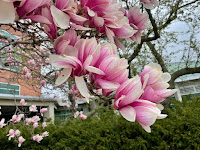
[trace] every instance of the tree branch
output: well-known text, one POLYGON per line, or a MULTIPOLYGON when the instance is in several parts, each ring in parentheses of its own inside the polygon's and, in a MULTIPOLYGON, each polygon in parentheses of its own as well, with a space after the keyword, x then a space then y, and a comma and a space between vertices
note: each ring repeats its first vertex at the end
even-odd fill
POLYGON ((155 57, 159 64, 161 65, 163 72, 168 72, 168 71, 167 67, 166 67, 161 55, 159 54, 155 48, 154 44, 150 43, 152 42, 148 42, 146 43, 150 49, 152 53, 155 57))

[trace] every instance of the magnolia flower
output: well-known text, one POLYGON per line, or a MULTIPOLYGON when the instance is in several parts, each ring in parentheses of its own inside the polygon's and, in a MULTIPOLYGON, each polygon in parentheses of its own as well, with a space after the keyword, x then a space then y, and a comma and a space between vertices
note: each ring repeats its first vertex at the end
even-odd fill
POLYGON ((26 73, 25 77, 26 79, 30 79, 32 77, 31 74, 32 73, 27 72, 29 73, 26 73))
POLYGON ((133 29, 137 31, 137 32, 133 34, 134 35, 130 37, 130 39, 136 41, 138 43, 140 43, 141 42, 142 30, 144 30, 148 28, 150 26, 147 23, 148 18, 148 14, 146 13, 140 13, 140 11, 139 7, 133 7, 129 9, 127 17, 128 17, 129 21, 129 23, 133 29))
POLYGON ((79 119, 85 120, 87 118, 86 114, 85 116, 81 110, 79 117, 81 118, 79 119))
POLYGON ((47 125, 46 122, 43 122, 42 125, 43 130, 47 125))
POLYGON ((27 104, 24 99, 21 99, 20 102, 21 106, 23 106, 27 104))
POLYGON ((19 136, 20 135, 20 131, 18 130, 17 129, 14 133, 14 136, 19 136))
POLYGON ((4 124, 5 120, 3 117, 0 122, 0 128, 2 128, 7 124, 4 124))
POLYGON ((42 137, 46 137, 49 136, 49 132, 46 131, 42 133, 42 137))
POLYGON ((40 82, 41 86, 45 86, 46 82, 47 81, 43 80, 40 82))
POLYGON ((104 1, 100 0, 95 0, 95 3, 93 0, 89 0, 85 1, 86 0, 80 0, 81 6, 84 11, 88 16, 89 20, 89 26, 91 27, 95 27, 99 33, 105 33, 110 41, 113 42, 114 42, 114 37, 122 38, 126 38, 131 37, 134 33, 135 31, 130 26, 128 20, 119 9, 119 4, 115 2, 117 1, 111 0, 104 1))
POLYGON ((11 140, 11 138, 15 137, 15 132, 12 128, 11 130, 10 128, 9 133, 7 136, 9 136, 8 140, 11 140))
POLYGON ((116 92, 115 97, 114 105, 115 109, 119 110, 121 114, 125 119, 129 121, 134 122, 135 120, 138 121, 145 131, 150 132, 151 132, 150 126, 157 120, 155 119, 161 119, 166 117, 168 115, 163 115, 160 110, 155 103, 153 103, 147 100, 140 99, 141 96, 143 92, 142 85, 141 81, 139 76, 136 76, 135 78, 129 79, 120 85, 116 92))
POLYGON ((74 113, 74 118, 77 118, 79 115, 79 111, 78 111, 74 113))
POLYGON ((33 116, 31 119, 33 123, 40 121, 40 117, 38 116, 33 116))
POLYGON ((22 118, 20 117, 22 116, 13 115, 11 121, 15 123, 16 123, 20 122, 22 118))
POLYGON ((25 67, 23 67, 23 72, 24 74, 28 73, 28 69, 25 65, 25 67))
POLYGON ((38 111, 36 105, 32 105, 29 107, 29 111, 32 112, 37 112, 38 111))
POLYGON ((25 121, 26 125, 30 125, 28 124, 32 123, 32 118, 26 118, 25 121))
POLYGON ((38 126, 38 122, 36 122, 33 124, 33 128, 39 127, 38 126))
POLYGON ((18 139, 18 147, 21 147, 21 144, 27 139, 24 139, 21 135, 18 139))
POLYGON ((115 90, 117 90, 117 89, 121 83, 128 79, 128 71, 127 66, 128 68, 128 63, 126 59, 122 58, 120 60, 119 56, 115 55, 110 55, 103 59, 98 68, 104 72, 106 74, 104 75, 95 75, 94 78, 95 84, 99 86, 102 90, 103 95, 107 96, 115 90))
POLYGON ((41 108, 43 109, 40 109, 40 114, 42 115, 49 109, 45 108, 41 108))
POLYGON ((70 56, 66 55, 62 56, 58 55, 50 55, 50 62, 53 66, 61 68, 64 68, 60 75, 58 77, 56 81, 56 86, 60 85, 66 81, 69 77, 71 75, 75 80, 76 85, 81 94, 86 100, 89 104, 89 99, 90 95, 88 92, 88 90, 85 82, 83 76, 84 75, 88 73, 92 73, 102 75, 104 75, 104 72, 94 66, 97 61, 99 57, 100 51, 100 46, 97 42, 95 38, 91 38, 93 39, 82 39, 76 42, 75 46, 74 46, 77 51, 77 56, 70 56))
POLYGON ((152 5, 159 6, 159 4, 157 0, 140 0, 143 4, 145 8, 150 9, 154 6, 152 5))
POLYGON ((33 135, 33 140, 39 143, 40 143, 40 142, 43 138, 43 136, 41 136, 38 134, 34 136, 33 135))
POLYGON ((153 63, 145 66, 143 71, 140 75, 143 85, 144 92, 141 97, 141 99, 149 100, 150 101, 156 103, 162 102, 165 98, 170 96, 176 92, 178 90, 174 89, 167 89, 169 86, 170 85, 166 82, 169 82, 171 78, 171 76, 168 72, 164 73, 163 74, 161 66, 158 64, 153 63))
POLYGON ((18 117, 22 119, 23 117, 24 119, 24 114, 19 114, 18 117))

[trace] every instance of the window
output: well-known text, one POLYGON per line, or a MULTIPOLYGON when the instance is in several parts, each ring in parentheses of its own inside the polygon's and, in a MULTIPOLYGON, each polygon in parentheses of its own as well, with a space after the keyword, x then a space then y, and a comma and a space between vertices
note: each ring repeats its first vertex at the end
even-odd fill
MULTIPOLYGON (((10 70, 17 71, 21 70, 20 69, 18 65, 9 65, 9 61, 8 61, 9 59, 7 58, 12 58, 13 56, 18 62, 20 59, 19 55, 18 55, 15 53, 18 49, 11 46, 7 46, 1 50, 0 61, 0 67, 3 68, 10 70), (12 50, 11 51, 12 56, 10 57, 8 55, 9 51, 8 53, 8 49, 12 50)), ((0 29, 0 35, 4 35, 9 37, 14 40, 16 40, 20 38, 16 36, 11 34, 6 31, 0 29)), ((6 41, 2 40, 0 42, 0 48, 1 48, 5 46, 5 42, 6 41)), ((11 60, 10 62, 12 62, 11 60)))
POLYGON ((192 85, 190 86, 185 86, 179 87, 181 95, 186 95, 191 94, 200 93, 200 86, 196 85, 192 85))
POLYGON ((0 94, 9 94, 20 95, 20 86, 19 85, 11 84, 4 83, 0 83, 0 94))

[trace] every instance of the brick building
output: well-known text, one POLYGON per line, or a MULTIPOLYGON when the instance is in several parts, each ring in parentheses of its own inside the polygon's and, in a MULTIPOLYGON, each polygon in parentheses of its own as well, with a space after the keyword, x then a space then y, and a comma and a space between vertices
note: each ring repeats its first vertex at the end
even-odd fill
MULTIPOLYGON (((54 99, 46 99, 42 97, 41 90, 40 88, 33 88, 35 87, 31 85, 33 84, 27 84, 29 83, 27 82, 32 83, 32 80, 26 81, 24 75, 20 74, 20 70, 19 66, 6 66, 5 60, 3 55, 1 55, 0 58, 0 69, 3 69, 0 73, 0 105, 2 108, 1 110, 3 119, 4 118, 8 118, 12 115, 13 115, 15 111, 16 105, 20 105, 19 101, 24 98, 27 102, 27 107, 34 104, 41 108, 43 107, 47 107, 49 112, 45 112, 47 113, 43 115, 46 117, 51 118, 54 120, 54 110, 56 102, 56 100, 54 99)), ((6 36, 14 40, 21 39, 22 39, 22 35, 20 32, 14 31, 11 27, 2 25, 0 28, 0 35, 6 36)), ((0 41, 0 47, 1 49, 3 43, 4 42, 0 41)))

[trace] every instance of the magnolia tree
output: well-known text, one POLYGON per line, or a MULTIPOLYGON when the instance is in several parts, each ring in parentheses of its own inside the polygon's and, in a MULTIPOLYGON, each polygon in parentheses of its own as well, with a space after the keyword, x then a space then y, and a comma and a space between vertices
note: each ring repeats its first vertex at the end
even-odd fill
MULTIPOLYGON (((36 91, 43 86, 49 87, 52 85, 69 96, 75 118, 79 116, 82 120, 87 118, 82 112, 76 112, 76 99, 80 98, 89 103, 94 100, 94 96, 99 97, 101 101, 107 103, 114 100, 113 109, 118 110, 123 117, 127 120, 133 122, 137 121, 143 128, 146 132, 151 132, 150 126, 158 119, 166 118, 167 114, 160 114, 163 107, 160 103, 177 91, 173 89, 168 89, 170 85, 168 83, 172 77, 162 68, 163 64, 158 61, 161 65, 155 63, 147 64, 139 75, 130 78, 130 65, 133 59, 138 55, 143 44, 146 42, 150 48, 155 46, 150 42, 160 38, 157 26, 151 12, 151 8, 156 8, 159 4, 157 0, 142 0, 133 2, 127 1, 120 3, 114 0, 57 0, 53 1, 49 0, 0 0, 0 24, 9 30, 12 29, 21 33, 20 39, 13 39, 4 35, 0 35, 1 41, 1 55, 5 58, 7 66, 18 66, 20 71, 9 71, 19 74, 17 81, 25 80, 26 83, 30 83, 36 91), (126 48, 123 41, 127 41, 136 45, 134 52, 126 59, 120 56, 126 48)), ((197 1, 187 2, 180 6, 181 1, 179 0, 176 4, 168 19, 160 28, 164 28, 176 17, 176 11, 197 1)), ((11 130, 9 133, 9 139, 19 136, 18 131, 11 130)), ((40 142, 42 139, 42 135, 33 135, 33 140, 40 142)), ((34 129, 39 124, 32 119, 25 119, 32 124, 34 129)), ((25 139, 20 136, 18 140, 19 146, 25 139)), ((29 111, 34 111, 36 106, 32 106, 29 111)), ((17 115, 12 119, 22 118, 22 116, 17 115)), ((5 125, 2 119, 1 128, 5 125)), ((45 132, 43 137, 49 134, 45 132)))

